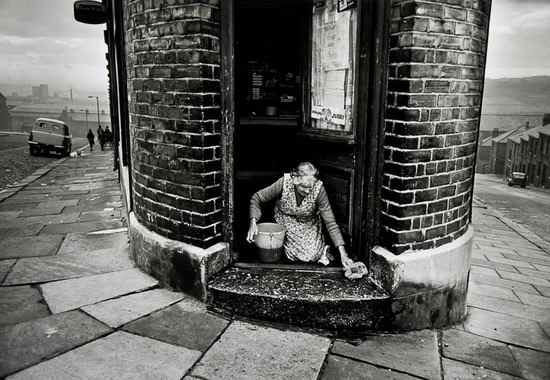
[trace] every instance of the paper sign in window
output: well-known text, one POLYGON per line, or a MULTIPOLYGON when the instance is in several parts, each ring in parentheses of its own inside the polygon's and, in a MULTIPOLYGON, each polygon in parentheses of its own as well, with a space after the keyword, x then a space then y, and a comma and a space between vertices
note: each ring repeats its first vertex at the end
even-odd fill
POLYGON ((331 130, 345 132, 350 132, 352 123, 352 108, 354 81, 354 55, 356 43, 356 31, 357 19, 355 7, 342 12, 338 12, 337 5, 337 0, 327 0, 323 6, 313 8, 312 21, 312 48, 311 109, 312 129, 331 130))

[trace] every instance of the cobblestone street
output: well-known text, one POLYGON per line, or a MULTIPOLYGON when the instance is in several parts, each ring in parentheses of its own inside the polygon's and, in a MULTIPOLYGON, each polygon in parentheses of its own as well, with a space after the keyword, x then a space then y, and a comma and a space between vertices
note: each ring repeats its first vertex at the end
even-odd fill
POLYGON ((349 341, 312 332, 234 319, 208 311, 205 305, 183 294, 159 288, 157 281, 136 269, 128 256, 127 234, 116 172, 112 172, 112 151, 87 153, 79 158, 70 158, 41 169, 19 185, 0 192, 0 317, 0 377, 13 379, 360 379, 547 379, 550 371, 550 253, 541 248, 537 240, 524 233, 520 235, 509 221, 477 202, 474 206, 474 224, 476 231, 470 279, 469 316, 463 324, 441 330, 424 330, 401 334, 376 334, 349 341))
MULTIPOLYGON (((28 176, 38 169, 58 159, 58 156, 30 156, 27 141, 27 134, 10 135, 6 134, 0 134, 0 190, 11 184, 28 176)), ((85 139, 79 138, 73 139, 73 151, 83 146, 87 143, 85 139)))

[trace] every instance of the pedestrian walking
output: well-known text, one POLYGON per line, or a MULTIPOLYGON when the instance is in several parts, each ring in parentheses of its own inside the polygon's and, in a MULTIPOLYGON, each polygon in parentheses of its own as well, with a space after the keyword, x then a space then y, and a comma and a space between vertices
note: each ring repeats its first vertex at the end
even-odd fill
POLYGON ((111 131, 108 126, 106 126, 103 134, 104 138, 104 143, 108 143, 112 148, 113 145, 113 135, 111 131))
POLYGON ((90 151, 93 151, 93 147, 95 138, 95 136, 91 130, 90 128, 86 136, 88 140, 90 148, 90 151))
POLYGON ((99 125, 97 131, 97 135, 100 146, 102 151, 104 150, 105 140, 104 132, 101 126, 102 125, 99 125))

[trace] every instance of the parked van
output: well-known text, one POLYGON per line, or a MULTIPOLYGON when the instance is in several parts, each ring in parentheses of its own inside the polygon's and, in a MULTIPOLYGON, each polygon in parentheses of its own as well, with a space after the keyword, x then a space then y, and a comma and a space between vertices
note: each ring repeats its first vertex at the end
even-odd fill
POLYGON ((34 123, 28 139, 29 149, 31 155, 36 155, 40 153, 48 153, 52 151, 66 156, 70 154, 72 147, 72 137, 69 132, 69 127, 62 121, 45 118, 37 118, 34 123))

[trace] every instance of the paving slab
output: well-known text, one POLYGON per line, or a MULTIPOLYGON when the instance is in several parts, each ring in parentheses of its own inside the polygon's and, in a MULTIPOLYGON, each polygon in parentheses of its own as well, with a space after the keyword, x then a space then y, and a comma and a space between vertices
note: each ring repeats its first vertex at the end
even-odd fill
POLYGON ((423 330, 414 332, 399 334, 385 334, 369 336, 365 341, 358 345, 354 345, 340 341, 335 342, 332 349, 332 353, 352 358, 376 365, 394 369, 416 376, 422 377, 428 379, 440 379, 439 353, 436 335, 436 331, 430 330, 423 330))
POLYGON ((533 264, 534 267, 540 271, 549 272, 550 272, 550 264, 546 265, 538 264, 533 264))
POLYGON ((22 217, 15 218, 3 221, 4 220, 0 220, 0 228, 16 228, 14 227, 23 228, 27 226, 27 225, 36 223, 45 225, 54 224, 69 223, 73 223, 77 221, 80 213, 75 213, 69 214, 63 213, 61 214, 52 215, 44 216, 22 217))
MULTIPOLYGON (((481 284, 471 281, 468 285, 468 294, 479 294, 484 295, 489 294, 494 297, 519 302, 519 298, 516 296, 515 292, 510 289, 497 287, 491 285, 481 284)), ((528 294, 527 292, 523 294, 528 294)))
POLYGON ((509 264, 506 264, 498 263, 486 260, 481 260, 477 258, 473 257, 470 261, 473 266, 477 266, 489 268, 496 269, 511 271, 517 273, 519 273, 518 269, 514 266, 509 264))
POLYGON ((13 259, 8 259, 6 260, 0 260, 0 284, 3 282, 6 276, 13 266, 17 260, 13 259))
POLYGON ((3 211, 1 212, 0 213, 0 221, 9 220, 16 218, 22 212, 20 211, 3 211))
POLYGON ((500 277, 496 270, 491 268, 473 265, 472 264, 470 271, 472 275, 480 275, 489 277, 500 278, 500 277))
MULTIPOLYGON (((66 313, 53 315, 47 317, 0 328, 0 376, 2 377, 37 363, 46 358, 69 350, 75 347, 104 335, 110 331, 108 327, 79 311, 74 311, 66 313)), ((42 379, 54 379, 54 377, 43 376, 42 379)))
MULTIPOLYGON (((550 297, 541 296, 517 291, 515 293, 522 303, 539 307, 540 308, 544 308, 549 309, 550 307, 550 297)), ((549 319, 550 321, 550 316, 549 319)))
POLYGON ((519 380, 521 378, 475 366, 447 359, 443 359, 443 366, 444 378, 447 380, 484 380, 488 379, 495 380, 519 380))
POLYGON ((42 293, 52 313, 59 313, 134 292, 141 291, 158 285, 158 281, 140 271, 136 268, 120 271, 48 283, 41 285, 42 293))
POLYGON ((538 295, 539 293, 533 285, 522 282, 513 281, 491 277, 481 275, 474 273, 470 274, 470 281, 480 284, 491 285, 495 286, 509 289, 514 290, 518 290, 529 293, 538 295))
POLYGON ((534 267, 529 263, 525 261, 511 259, 500 256, 501 257, 494 255, 487 255, 490 261, 496 264, 509 265, 519 268, 524 268, 533 269, 534 267))
POLYGON ((527 254, 527 251, 524 251, 517 255, 507 254, 503 254, 503 256, 511 260, 526 262, 532 264, 550 265, 550 256, 543 254, 527 254))
POLYGON ((546 271, 542 271, 537 269, 533 269, 521 268, 518 270, 524 275, 537 277, 542 278, 548 280, 550 279, 550 272, 546 271))
POLYGON ((521 318, 537 321, 545 321, 550 320, 549 311, 546 309, 531 305, 526 305, 521 303, 497 298, 473 293, 468 295, 467 304, 480 309, 488 310, 521 318))
POLYGON ((36 202, 43 202, 47 200, 49 201, 56 200, 60 200, 60 195, 52 195, 48 193, 34 194, 36 193, 29 193, 23 190, 18 193, 17 195, 13 196, 9 199, 8 203, 13 203, 36 202))
POLYGON ((99 234, 81 233, 69 233, 65 238, 61 246, 58 251, 57 255, 74 254, 86 254, 89 252, 98 250, 114 248, 115 249, 120 249, 128 245, 128 236, 126 232, 120 232, 116 233, 99 234))
POLYGON ((184 297, 183 293, 172 292, 166 289, 156 289, 126 296, 83 307, 82 310, 88 314, 108 325, 115 328, 155 311, 166 307, 180 300, 184 297))
POLYGON ((123 227, 122 221, 98 221, 80 222, 74 223, 52 224, 45 226, 41 233, 42 234, 62 234, 75 233, 79 232, 82 233, 102 230, 123 227))
POLYGON ((20 216, 22 217, 33 216, 42 216, 60 214, 65 206, 59 206, 41 207, 40 205, 36 208, 25 210, 23 210, 20 216))
POLYGON ((326 338, 300 332, 283 331, 238 321, 232 323, 213 346, 206 353, 193 369, 190 375, 213 380, 218 379, 274 379, 317 379, 331 341, 326 338))
POLYGON ((550 281, 546 279, 536 277, 529 275, 525 275, 514 273, 502 271, 499 271, 500 276, 505 279, 515 281, 528 283, 533 285, 537 285, 550 286, 550 281))
POLYGON ((44 225, 39 223, 33 223, 25 226, 17 226, 5 228, 0 228, 0 241, 6 238, 13 237, 32 236, 37 235, 44 225))
POLYGON ((329 355, 320 380, 354 380, 358 379, 371 380, 377 380, 381 379, 390 380, 410 380, 419 379, 419 378, 387 369, 379 368, 369 364, 333 355, 329 355))
POLYGON ((38 206, 40 208, 55 208, 60 207, 62 208, 68 206, 75 206, 79 203, 79 199, 73 199, 71 200, 51 200, 40 202, 38 206))
POLYGON ((541 295, 546 297, 550 297, 550 288, 549 286, 535 285, 534 287, 537 291, 538 293, 536 294, 541 294, 541 295))
POLYGON ((22 202, 14 203, 9 203, 5 201, 3 201, 0 205, 0 211, 18 211, 36 208, 38 204, 39 203, 33 202, 34 203, 29 202, 25 202, 21 203, 22 202))
POLYGON ((550 376, 550 354, 518 347, 511 346, 510 348, 520 367, 521 373, 524 378, 530 380, 547 380, 550 376))
POLYGON ((27 369, 9 377, 10 380, 21 379, 29 380, 36 379, 54 379, 58 380, 73 379, 86 379, 149 380, 153 379, 174 380, 179 380, 200 356, 199 352, 123 332, 117 332, 27 369))
POLYGON ((2 248, 0 251, 0 259, 30 257, 55 255, 64 237, 63 235, 55 235, 41 235, 29 237, 12 237, 6 238, 1 241, 2 248))
POLYGON ((4 287, 0 288, 0 326, 18 323, 48 316, 50 313, 38 289, 27 286, 17 286, 15 287, 4 287))
POLYGON ((114 249, 95 251, 83 255, 77 254, 58 256, 27 258, 19 259, 10 272, 4 281, 4 285, 13 285, 39 283, 61 280, 129 269, 135 266, 128 253, 128 246, 123 249, 115 251, 114 249))
POLYGON ((124 330, 136 333, 140 335, 146 336, 172 344, 186 347, 193 350, 204 351, 209 347, 228 325, 229 321, 225 319, 207 312, 205 305, 200 302, 190 298, 187 298, 174 305, 133 322, 125 326, 124 330))
POLYGON ((468 363, 515 376, 521 376, 520 367, 516 362, 509 348, 506 344, 462 331, 455 329, 449 329, 442 332, 442 344, 443 342, 442 352, 444 357, 468 363))
POLYGON ((121 209, 113 209, 108 210, 92 211, 84 211, 80 213, 79 220, 80 222, 89 221, 101 220, 118 219, 121 217, 121 209))
POLYGON ((467 319, 464 323, 465 330, 475 334, 507 343, 535 349, 543 351, 550 352, 550 341, 542 329, 537 322, 490 311, 470 307, 467 319))

